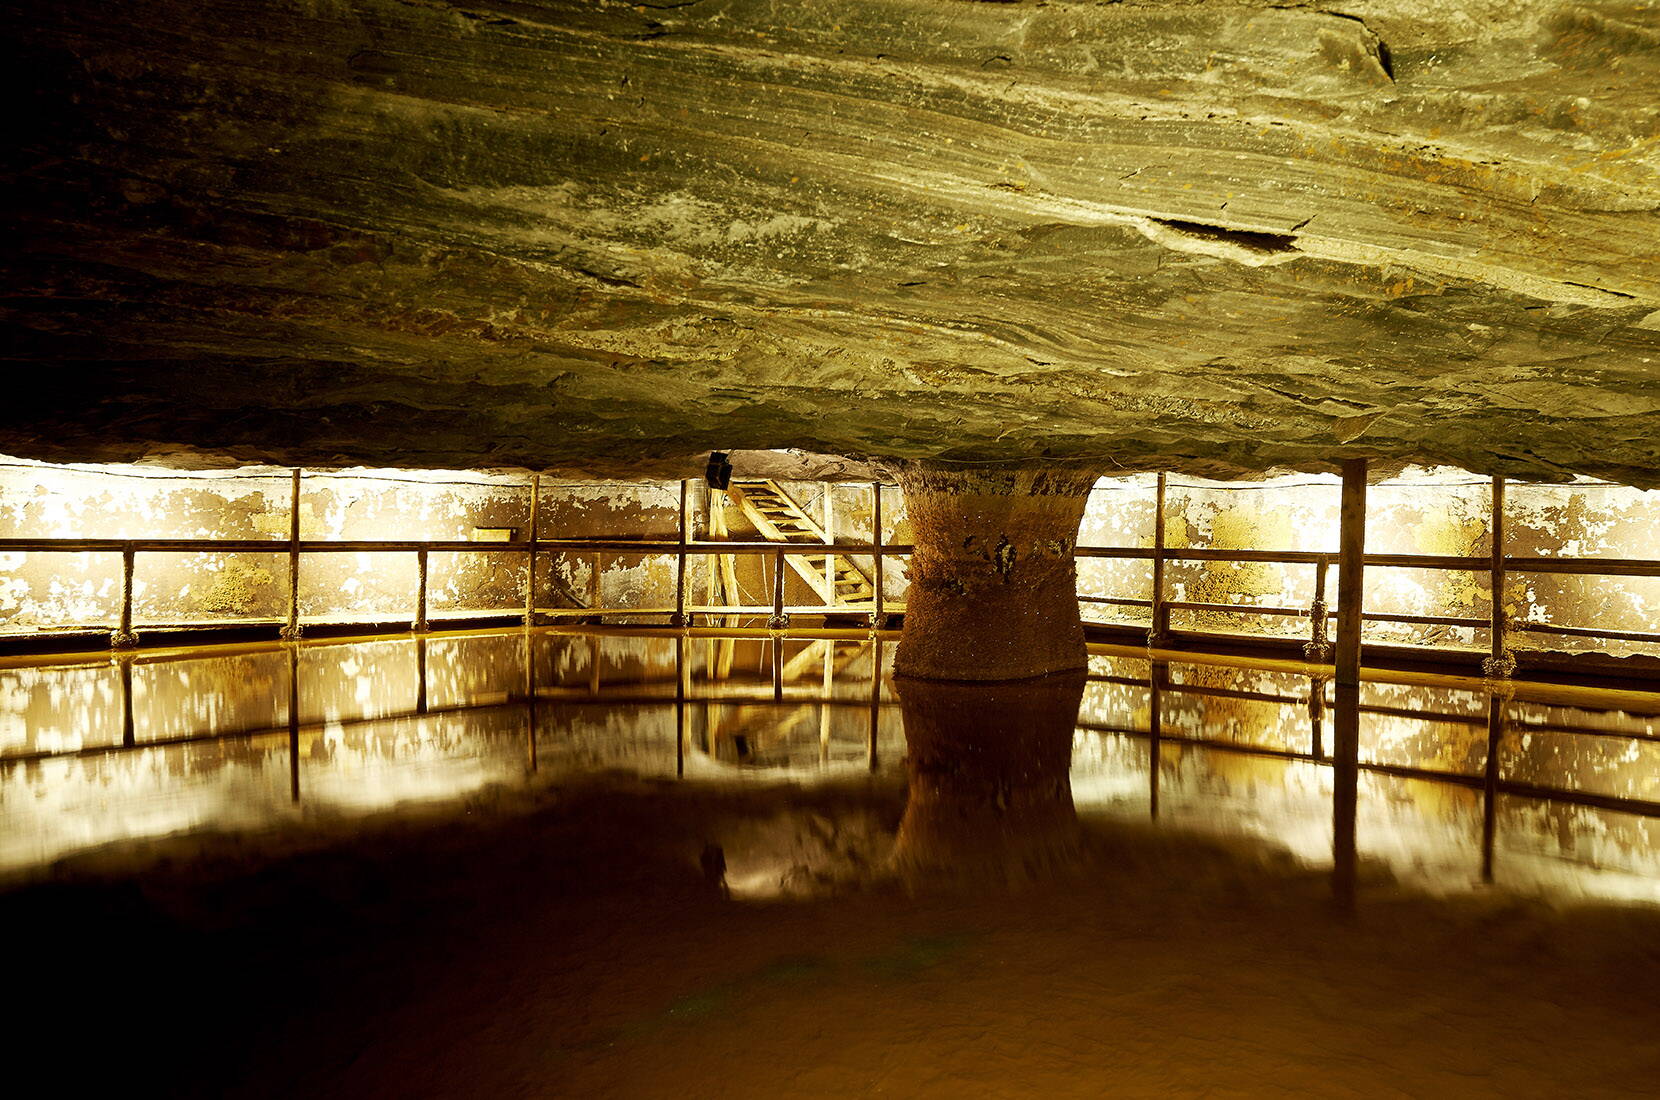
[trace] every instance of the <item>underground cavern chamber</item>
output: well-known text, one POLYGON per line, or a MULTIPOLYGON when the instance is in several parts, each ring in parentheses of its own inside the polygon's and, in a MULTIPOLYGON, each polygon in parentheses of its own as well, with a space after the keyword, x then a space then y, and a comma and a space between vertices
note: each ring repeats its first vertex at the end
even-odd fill
POLYGON ((5 148, 0 457, 0 902, 17 1069, 61 1089, 219 1096, 581 1096, 1624 1095, 1653 1090, 1660 911, 1660 17, 1646 0, 1356 0, 1339 11, 1258 0, 698 0, 633 4, 567 0, 19 0, 7 8, 14 137, 5 148))

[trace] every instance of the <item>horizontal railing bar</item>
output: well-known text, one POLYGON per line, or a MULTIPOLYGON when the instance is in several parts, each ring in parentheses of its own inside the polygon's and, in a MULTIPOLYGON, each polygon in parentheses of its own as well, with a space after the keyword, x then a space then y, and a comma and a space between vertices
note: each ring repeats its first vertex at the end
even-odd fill
POLYGON ((1641 642, 1660 642, 1660 633, 1604 630, 1594 628, 1572 627, 1520 620, 1512 620, 1509 625, 1511 630, 1517 631, 1555 635, 1641 642))
POLYGON ((1557 573, 1620 576, 1660 576, 1660 560, 1644 559, 1625 559, 1590 557, 1505 557, 1505 567, 1508 571, 1538 573, 1557 573))
MULTIPOLYGON (((555 539, 536 539, 536 550, 662 553, 676 553, 683 547, 688 554, 728 553, 749 555, 774 553, 820 555, 829 552, 865 556, 877 554, 904 556, 915 552, 912 544, 746 541, 682 543, 675 539, 555 539)), ((51 538, 0 538, 0 552, 163 552, 200 551, 289 553, 292 544, 280 539, 51 538)), ((527 552, 532 546, 528 540, 482 542, 474 540, 313 540, 299 542, 301 553, 398 551, 527 552)), ((1615 576, 1660 576, 1660 560, 1595 557, 1508 556, 1503 560, 1507 571, 1615 576)), ((1189 547, 1162 551, 1166 561, 1208 561, 1307 564, 1336 560, 1333 552, 1275 551, 1189 547)), ((1484 571, 1492 566, 1490 557, 1405 554, 1367 554, 1364 563, 1373 567, 1484 571)), ((1153 560, 1154 548, 1081 546, 1075 548, 1076 557, 1153 560)))
POLYGON ((1266 615, 1309 617, 1309 608, 1293 608, 1264 605, 1231 604, 1195 601, 1166 601, 1163 606, 1172 610, 1208 611, 1223 612, 1243 612, 1266 615))

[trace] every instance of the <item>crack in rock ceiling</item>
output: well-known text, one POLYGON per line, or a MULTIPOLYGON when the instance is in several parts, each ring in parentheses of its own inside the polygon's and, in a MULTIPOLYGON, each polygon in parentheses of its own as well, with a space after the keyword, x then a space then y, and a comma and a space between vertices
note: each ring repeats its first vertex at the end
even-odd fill
POLYGON ((1333 11, 1286 3, 978 3, 967 0, 706 0, 645 5, 585 0, 138 0, 118 5, 20 0, 8 5, 16 139, 3 158, 15 244, 4 259, 6 346, 18 390, 0 415, 0 451, 55 460, 188 456, 215 461, 664 471, 707 449, 797 447, 826 454, 987 462, 1086 461, 1104 470, 1162 468, 1225 476, 1367 456, 1550 479, 1577 472, 1653 487, 1660 473, 1660 7, 1636 2, 1370 0, 1333 11))

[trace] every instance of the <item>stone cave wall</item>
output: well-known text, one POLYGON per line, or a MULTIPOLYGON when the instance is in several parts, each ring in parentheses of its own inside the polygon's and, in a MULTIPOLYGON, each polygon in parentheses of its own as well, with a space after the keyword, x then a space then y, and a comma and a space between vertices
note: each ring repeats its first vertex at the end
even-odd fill
MULTIPOLYGON (((1260 482, 1208 482, 1188 477, 1168 479, 1166 502, 1166 539, 1168 547, 1337 553, 1340 493, 1336 477, 1292 475, 1260 482)), ((1572 555, 1653 559, 1660 544, 1660 493, 1587 480, 1570 485, 1508 485, 1506 554, 1514 556, 1572 555)), ((1368 488, 1367 551, 1374 554, 1414 554, 1485 557, 1491 553, 1490 479, 1454 469, 1411 467, 1368 488)), ((1516 620, 1613 631, 1654 631, 1660 622, 1660 579, 1511 572, 1504 596, 1508 613, 1516 620)), ((1314 597, 1315 567, 1301 564, 1172 561, 1165 566, 1169 601, 1308 608, 1314 597)), ((1489 619, 1492 599, 1488 571, 1374 567, 1366 570, 1367 613, 1489 619)), ((1148 474, 1099 481, 1080 531, 1079 546, 1152 547, 1156 477, 1148 474)), ((1174 629, 1258 636, 1307 637, 1307 617, 1206 610, 1174 610, 1170 620, 1174 629)), ((1364 637, 1368 643, 1485 649, 1491 644, 1487 628, 1440 624, 1367 622, 1364 637)), ((1080 558, 1080 596, 1149 599, 1152 567, 1144 561, 1080 558)), ((1516 631, 1510 637, 1517 648, 1660 655, 1660 645, 1516 631)), ((1148 609, 1085 602, 1085 621, 1147 627, 1148 609)), ((1327 578, 1326 599, 1336 607, 1336 567, 1327 578)))
MULTIPOLYGON (((290 472, 271 468, 207 472, 128 467, 53 466, 0 459, 0 538, 269 540, 270 552, 179 551, 138 553, 134 566, 134 622, 138 625, 281 621, 287 613, 290 472)), ((520 479, 479 474, 394 471, 308 471, 300 483, 300 533, 303 540, 472 540, 475 528, 526 528, 529 493, 520 479)), ((118 552, 0 552, 0 634, 108 627, 120 616, 121 566, 118 552)), ((312 620, 414 617, 418 565, 410 551, 308 553, 301 559, 300 614, 312 620)), ((523 560, 517 553, 442 552, 429 559, 428 608, 433 618, 519 608, 523 602, 523 560)))

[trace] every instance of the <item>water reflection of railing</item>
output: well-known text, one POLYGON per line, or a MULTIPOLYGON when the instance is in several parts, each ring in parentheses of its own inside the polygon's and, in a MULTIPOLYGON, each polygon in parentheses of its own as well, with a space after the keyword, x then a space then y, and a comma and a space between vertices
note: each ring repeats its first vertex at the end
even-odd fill
MULTIPOLYGON (((1660 819, 1660 801, 1538 784, 1503 778, 1501 751, 1510 737, 1536 733, 1558 733, 1631 742, 1660 742, 1660 734, 1648 731, 1520 720, 1511 715, 1518 702, 1513 691, 1488 693, 1485 715, 1361 703, 1357 690, 1327 691, 1332 682, 1320 673, 1308 676, 1308 694, 1296 695, 1178 682, 1170 678, 1170 661, 1151 660, 1147 677, 1091 673, 1088 683, 1143 689, 1148 693, 1148 721, 1145 727, 1079 719, 1078 730, 1147 740, 1149 747, 1149 805, 1152 816, 1159 816, 1161 772, 1160 744, 1189 745, 1217 752, 1337 768, 1345 763, 1323 743, 1327 717, 1347 706, 1355 723, 1368 716, 1460 725, 1487 731, 1483 767, 1479 774, 1364 758, 1353 745, 1347 766, 1361 772, 1482 791, 1481 865, 1483 881, 1492 881, 1497 829, 1497 801, 1500 795, 1660 819), (1182 696, 1301 708, 1307 712, 1309 746, 1306 751, 1170 730, 1164 718, 1168 702, 1182 696)), ((1333 805, 1339 819, 1348 813, 1347 834, 1340 819, 1336 836, 1353 844, 1355 803, 1333 805)), ((1352 846, 1346 857, 1352 867, 1354 857, 1352 846)), ((1345 853, 1338 852, 1337 863, 1344 863, 1345 853)))
POLYGON ((510 672, 519 682, 516 688, 457 704, 429 705, 428 637, 414 637, 416 672, 414 707, 360 715, 302 721, 302 652, 359 646, 359 641, 299 642, 225 647, 231 657, 259 653, 287 654, 286 721, 225 730, 211 729, 172 735, 139 737, 134 712, 133 666, 194 662, 204 658, 201 648, 141 656, 122 654, 113 658, 120 670, 121 740, 69 748, 0 753, 0 767, 28 765, 47 760, 91 758, 212 742, 250 741, 287 733, 290 745, 292 798, 299 800, 299 742, 301 736, 331 729, 344 730, 453 715, 517 709, 526 713, 528 733, 527 761, 535 771, 538 723, 545 706, 674 706, 677 730, 677 773, 683 774, 688 737, 687 708, 709 704, 736 705, 778 704, 859 710, 868 714, 868 763, 873 770, 878 766, 877 743, 882 709, 893 705, 882 698, 882 663, 891 635, 849 630, 817 630, 812 638, 780 638, 770 632, 731 629, 685 632, 667 641, 675 646, 674 682, 661 681, 655 690, 634 678, 607 690, 597 650, 602 635, 589 634, 591 675, 583 687, 539 683, 532 639, 573 637, 553 627, 530 630, 449 634, 444 639, 522 637, 521 660, 510 672), (861 699, 788 690, 781 653, 784 642, 855 644, 869 651, 872 669, 869 695, 861 699), (701 692, 687 653, 691 643, 703 640, 754 640, 771 646, 770 677, 750 684, 730 679, 704 682, 701 692))

